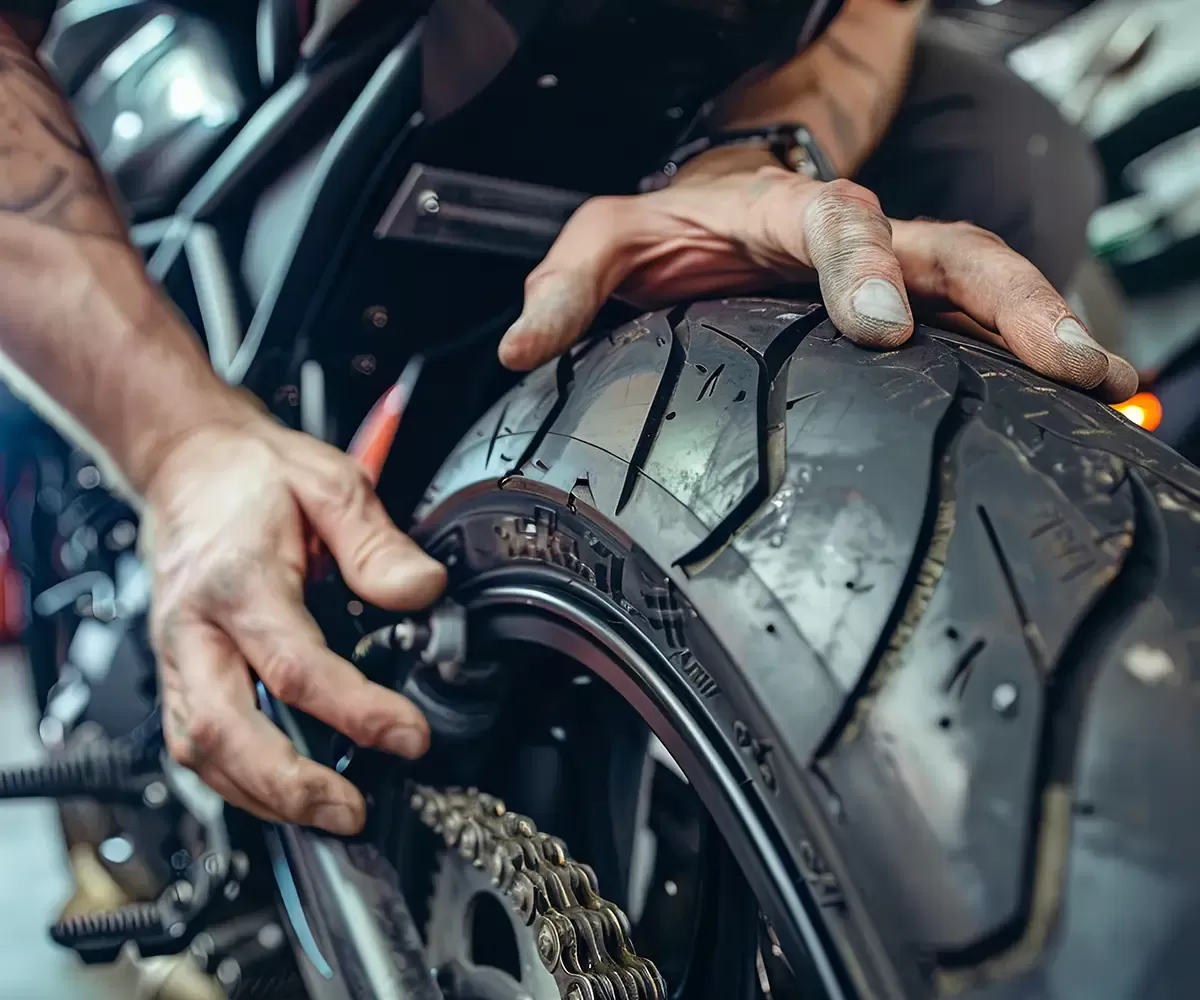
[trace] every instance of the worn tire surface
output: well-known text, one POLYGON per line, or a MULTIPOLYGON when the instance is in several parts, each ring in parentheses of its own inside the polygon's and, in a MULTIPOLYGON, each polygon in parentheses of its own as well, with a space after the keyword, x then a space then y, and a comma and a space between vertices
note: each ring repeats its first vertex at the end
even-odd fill
POLYGON ((479 422, 438 473, 420 513, 417 534, 450 558, 454 583, 514 562, 551 565, 633 617, 679 669, 677 681, 745 764, 745 781, 783 832, 853 996, 1159 1000, 1200 994, 1200 471, 1103 405, 1048 383, 998 351, 923 327, 902 350, 869 353, 839 336, 820 308, 764 298, 702 303, 645 316, 527 378, 479 422))

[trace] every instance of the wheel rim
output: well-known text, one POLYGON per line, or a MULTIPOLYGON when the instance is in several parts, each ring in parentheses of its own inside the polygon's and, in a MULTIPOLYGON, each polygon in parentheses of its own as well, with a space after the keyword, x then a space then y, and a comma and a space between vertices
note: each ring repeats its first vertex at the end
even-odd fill
MULTIPOLYGON (((749 845, 758 881, 769 880, 779 895, 788 896, 805 917, 791 925, 803 938, 813 931, 790 879, 776 877, 786 869, 767 829, 740 791, 737 774, 729 767, 720 746, 670 685, 671 669, 629 622, 615 620, 611 608, 598 608, 577 594, 563 594, 560 583, 550 574, 512 571, 478 580, 455 596, 472 610, 474 649, 506 644, 553 651, 562 662, 571 662, 604 682, 653 737, 646 757, 653 769, 652 786, 668 781, 680 786, 678 774, 696 774, 700 786, 693 797, 704 820, 705 848, 699 852, 705 873, 711 879, 717 851, 708 851, 708 845, 736 826, 742 846, 737 858, 744 866, 749 845), (723 814, 724 824, 714 823, 709 814, 723 814)), ((744 971, 737 993, 714 994, 711 970, 701 961, 691 975, 699 944, 711 958, 719 949, 721 934, 702 918, 714 908, 714 891, 705 878, 667 879, 662 871, 682 862, 678 851, 668 851, 642 900, 633 886, 623 886, 621 903, 636 915, 634 941, 641 954, 661 965, 676 1000, 706 1000, 715 994, 737 1000, 769 996, 779 999, 793 995, 786 984, 777 989, 765 987, 769 965, 772 987, 782 979, 781 947, 768 943, 775 954, 764 961, 757 932, 737 964, 744 971), (697 920, 685 935, 677 923, 663 918, 673 903, 688 903, 697 920)), ((581 859, 596 864, 569 834, 540 823, 555 835, 562 835, 581 859)), ((754 905, 748 920, 753 928, 758 914, 754 896, 738 872, 742 893, 754 905)), ((813 963, 837 982, 821 950, 813 963)), ((739 870, 722 842, 728 869, 739 870)), ((601 879, 601 889, 613 897, 613 883, 601 879)), ((542 718, 543 731, 553 731, 548 719, 542 718)), ((522 804, 512 803, 520 812, 532 812, 522 804)), ((722 964, 728 965, 729 954, 722 951, 722 964)), ((722 879, 728 900, 728 874, 722 879)))

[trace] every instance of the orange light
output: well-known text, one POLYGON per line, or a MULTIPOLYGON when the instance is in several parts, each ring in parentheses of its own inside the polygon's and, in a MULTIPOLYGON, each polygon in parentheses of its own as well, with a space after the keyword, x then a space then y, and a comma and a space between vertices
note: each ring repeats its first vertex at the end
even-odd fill
POLYGON ((1114 408, 1132 422, 1146 430, 1152 432, 1160 426, 1163 416, 1163 410, 1161 402, 1152 392, 1139 392, 1123 403, 1115 404, 1114 408))

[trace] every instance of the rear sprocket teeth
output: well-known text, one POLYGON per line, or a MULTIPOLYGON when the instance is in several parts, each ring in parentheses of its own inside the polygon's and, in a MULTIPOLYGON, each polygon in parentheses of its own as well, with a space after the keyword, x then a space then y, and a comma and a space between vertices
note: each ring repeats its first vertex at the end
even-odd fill
POLYGON ((468 864, 483 871, 533 933, 536 950, 557 985, 561 1000, 667 1000, 665 981, 652 962, 637 955, 630 940, 630 923, 623 911, 600 896, 595 871, 572 860, 562 840, 538 831, 532 819, 507 811, 502 801, 473 789, 440 791, 420 786, 409 801, 423 823, 468 864))

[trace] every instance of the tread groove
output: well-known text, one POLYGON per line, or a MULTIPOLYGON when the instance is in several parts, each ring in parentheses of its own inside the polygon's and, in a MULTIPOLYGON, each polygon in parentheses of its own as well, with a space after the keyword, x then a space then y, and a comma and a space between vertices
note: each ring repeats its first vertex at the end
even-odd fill
POLYGON ((548 413, 536 430, 526 447, 511 467, 507 476, 518 476, 538 450, 565 407, 568 398, 574 386, 574 368, 575 356, 569 351, 561 355, 556 365, 556 378, 558 397, 548 413))
POLYGON ((717 381, 725 369, 725 365, 721 364, 708 376, 699 393, 696 400, 698 402, 702 401, 706 395, 711 396, 715 390, 717 381))
POLYGON ((984 507, 981 505, 976 507, 976 512, 1005 581, 1006 587, 1022 626, 1022 633, 1033 660, 1044 673, 1048 667, 1045 646, 1039 631, 1030 614, 1029 609, 1019 591, 1011 563, 1003 548, 990 516, 984 507))
POLYGON ((701 326, 737 346, 754 359, 759 368, 757 443, 759 473, 756 485, 702 541, 675 563, 686 575, 693 576, 712 562, 752 517, 784 484, 786 477, 786 433, 787 377, 790 361, 806 336, 826 320, 825 310, 819 309, 797 319, 779 332, 761 354, 750 345, 733 334, 706 323, 701 326))
POLYGON ((490 464, 496 444, 511 404, 509 402, 505 402, 490 436, 489 441, 485 464, 490 464))
POLYGON ((908 643, 923 618, 943 569, 957 518, 955 487, 957 472, 952 456, 957 442, 972 420, 975 412, 987 396, 986 382, 958 356, 959 381, 954 398, 934 435, 926 509, 921 531, 904 583, 888 621, 855 689, 848 696, 843 710, 815 752, 814 757, 819 760, 856 735, 876 695, 898 665, 908 643))
POLYGON ((1014 924, 965 951, 939 956, 937 980, 945 992, 962 992, 1001 974, 1005 979, 1036 963, 1049 943, 1062 892, 1063 860, 1067 856, 1077 754, 1090 692, 1105 660, 1104 652, 1116 642, 1145 602, 1153 597, 1166 565, 1167 542, 1150 490, 1139 471, 1130 468, 1123 481, 1130 484, 1135 515, 1134 542, 1114 579, 1087 611, 1065 645, 1054 669, 1054 683, 1047 685, 1035 784, 1036 812, 1029 835, 1035 843, 1025 881, 1026 900, 1021 916, 1014 924))
POLYGON ((673 311, 668 318, 671 335, 671 342, 667 359, 626 470, 614 512, 619 515, 628 504, 664 421, 687 361, 687 346, 680 334, 680 327, 684 320, 684 315, 673 311))
POLYGON ((943 690, 948 694, 956 692, 960 698, 968 682, 974 662, 987 646, 984 639, 976 639, 961 655, 947 677, 943 685, 943 690))

